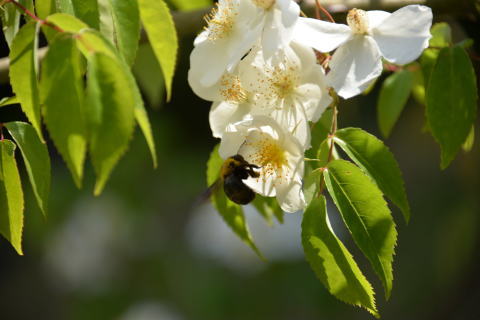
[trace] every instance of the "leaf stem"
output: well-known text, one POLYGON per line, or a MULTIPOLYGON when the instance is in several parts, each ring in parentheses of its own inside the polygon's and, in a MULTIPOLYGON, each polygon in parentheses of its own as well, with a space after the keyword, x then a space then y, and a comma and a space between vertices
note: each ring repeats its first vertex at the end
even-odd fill
POLYGON ((30 11, 24 6, 15 0, 5 0, 2 4, 8 3, 12 3, 13 4, 18 8, 25 14, 32 18, 34 20, 38 22, 42 25, 46 25, 46 26, 50 27, 59 32, 65 32, 63 29, 47 21, 40 18, 30 11))
POLYGON ((4 140, 3 129, 3 125, 4 127, 3 123, 0 122, 0 141, 3 141, 4 140))

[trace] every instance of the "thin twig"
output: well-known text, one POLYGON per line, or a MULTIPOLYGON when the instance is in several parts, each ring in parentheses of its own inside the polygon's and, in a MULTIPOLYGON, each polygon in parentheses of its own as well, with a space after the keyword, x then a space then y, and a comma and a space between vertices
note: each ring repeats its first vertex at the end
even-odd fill
POLYGON ((65 32, 63 29, 47 21, 40 18, 26 8, 26 7, 14 0, 7 0, 3 3, 11 3, 18 7, 22 12, 41 24, 44 25, 48 26, 59 32, 65 32))

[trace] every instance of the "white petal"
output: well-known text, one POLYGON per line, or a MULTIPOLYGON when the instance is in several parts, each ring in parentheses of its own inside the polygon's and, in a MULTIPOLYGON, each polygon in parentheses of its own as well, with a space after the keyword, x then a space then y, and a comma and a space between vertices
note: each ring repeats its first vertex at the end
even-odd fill
POLYGON ((276 188, 276 194, 277 200, 282 210, 289 213, 293 213, 304 209, 306 205, 304 195, 302 189, 302 185, 301 181, 294 181, 293 183, 286 185, 287 184, 278 185, 276 188))
POLYGON ((310 18, 305 18, 299 17, 294 33, 294 41, 312 47, 321 52, 329 52, 337 48, 351 38, 352 34, 351 29, 346 25, 332 23, 310 18))
POLYGON ((432 14, 431 9, 425 6, 417 5, 409 5, 398 10, 393 13, 378 26, 372 29, 372 35, 376 42, 383 57, 390 62, 398 64, 406 64, 418 58, 424 49, 428 47, 428 43, 431 36, 430 29, 432 22, 432 14))
POLYGON ((290 0, 277 0, 273 8, 268 11, 265 18, 265 23, 262 38, 262 48, 265 59, 270 58, 278 49, 286 47, 292 39, 295 25, 299 17, 300 8, 296 3, 290 0))
POLYGON ((245 141, 247 134, 246 130, 238 130, 239 128, 232 124, 229 124, 226 129, 222 136, 222 138, 219 149, 219 153, 222 158, 226 159, 231 156, 236 155, 241 146, 245 141))
POLYGON ((380 24, 387 18, 392 14, 390 13, 385 11, 375 10, 371 10, 373 11, 368 11, 366 12, 368 20, 369 28, 370 30, 376 27, 380 24))
POLYGON ((218 138, 222 138, 222 136, 225 131, 228 124, 237 122, 242 120, 244 116, 248 114, 250 110, 250 105, 245 103, 243 104, 231 103, 226 101, 222 101, 213 103, 209 115, 209 120, 211 129, 214 137, 218 138))
POLYGON ((301 96, 302 105, 305 111, 308 120, 313 122, 317 122, 325 110, 330 104, 332 100, 326 89, 325 81, 322 78, 320 85, 308 83, 300 86, 297 90, 297 94, 301 96))
POLYGON ((333 87, 340 96, 347 99, 361 93, 367 87, 371 80, 376 78, 382 73, 382 66, 380 53, 373 39, 369 36, 357 35, 338 49, 334 54, 330 63, 331 70, 327 75, 327 84, 333 87))
POLYGON ((310 140, 311 140, 309 124, 304 110, 301 104, 292 105, 293 105, 279 109, 275 109, 271 114, 271 117, 277 121, 277 123, 296 138, 305 150, 310 148, 310 140))
POLYGON ((189 82, 196 94, 200 93, 201 97, 203 90, 202 88, 207 88, 215 85, 226 70, 226 68, 229 63, 229 56, 224 52, 229 50, 230 41, 226 41, 224 40, 213 43, 207 40, 197 44, 193 49, 190 56, 189 82), (206 61, 212 61, 212 63, 206 63, 206 61))

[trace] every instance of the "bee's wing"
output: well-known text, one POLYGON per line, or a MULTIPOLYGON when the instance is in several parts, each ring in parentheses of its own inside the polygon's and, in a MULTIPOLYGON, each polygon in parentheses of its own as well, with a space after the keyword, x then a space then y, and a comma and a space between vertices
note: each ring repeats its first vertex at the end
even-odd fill
POLYGON ((222 185, 222 179, 219 178, 203 192, 199 195, 194 203, 195 206, 201 205, 202 204, 208 200, 212 195, 214 193, 218 191, 222 185))

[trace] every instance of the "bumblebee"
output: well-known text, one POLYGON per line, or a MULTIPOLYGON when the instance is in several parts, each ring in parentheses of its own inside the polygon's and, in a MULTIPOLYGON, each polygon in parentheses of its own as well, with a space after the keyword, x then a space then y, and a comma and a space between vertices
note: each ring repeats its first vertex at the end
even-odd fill
POLYGON ((248 163, 241 155, 237 154, 226 159, 222 165, 219 178, 213 185, 208 188, 208 197, 223 183, 223 188, 226 195, 231 201, 241 205, 245 205, 253 201, 255 197, 255 192, 242 181, 250 177, 256 178, 259 177, 259 173, 254 170, 261 168, 256 165, 248 163))

